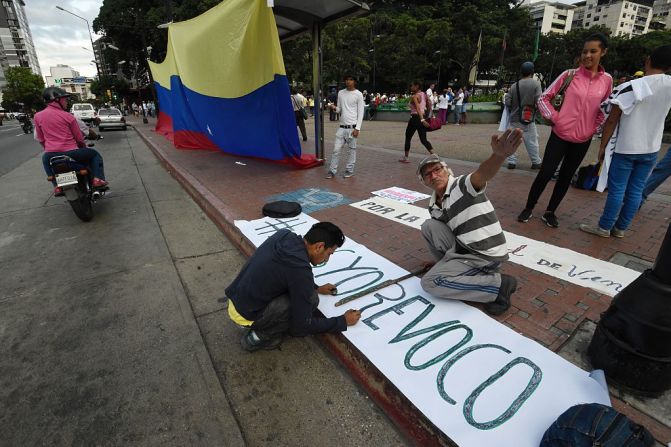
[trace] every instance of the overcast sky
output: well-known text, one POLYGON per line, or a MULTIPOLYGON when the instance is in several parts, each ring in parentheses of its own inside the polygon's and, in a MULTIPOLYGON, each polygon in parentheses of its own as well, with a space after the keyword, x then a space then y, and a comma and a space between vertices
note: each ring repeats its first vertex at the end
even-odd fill
MULTIPOLYGON (((104 0, 25 0, 25 8, 33 39, 42 72, 45 76, 50 74, 49 67, 59 64, 68 64, 84 76, 94 76, 96 72, 96 67, 90 63, 94 58, 86 24, 83 20, 56 9, 57 5, 87 19, 92 27, 92 22, 98 14, 104 0)), ((93 40, 100 36, 93 35, 93 40)))
MULTIPOLYGON (((84 76, 96 76, 96 68, 91 62, 94 58, 92 51, 86 23, 82 20, 57 9, 56 4, 88 20, 91 26, 93 21, 98 14, 104 0, 25 0, 27 17, 29 22, 41 69, 44 76, 50 75, 49 67, 59 64, 68 64, 84 76)), ((560 0, 561 2, 572 3, 578 0, 560 0)), ((98 36, 93 33, 94 42, 98 36)))

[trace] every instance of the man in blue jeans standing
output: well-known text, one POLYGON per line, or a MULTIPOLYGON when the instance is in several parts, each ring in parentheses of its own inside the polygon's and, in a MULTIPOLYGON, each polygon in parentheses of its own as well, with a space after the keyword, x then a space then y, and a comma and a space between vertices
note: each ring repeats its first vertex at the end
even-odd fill
POLYGON ((664 45, 656 48, 646 60, 644 77, 622 84, 615 89, 602 107, 609 115, 604 126, 599 155, 599 159, 603 161, 606 155, 611 156, 610 164, 608 158, 602 169, 602 176, 607 175, 608 195, 603 213, 597 225, 580 224, 580 230, 603 237, 623 237, 640 206, 643 190, 647 179, 655 164, 661 144, 665 117, 671 107, 671 78, 664 73, 671 68, 671 45, 664 45))
POLYGON ((649 195, 671 175, 671 147, 670 147, 663 158, 655 167, 648 179, 643 190, 642 197, 644 203, 649 195))

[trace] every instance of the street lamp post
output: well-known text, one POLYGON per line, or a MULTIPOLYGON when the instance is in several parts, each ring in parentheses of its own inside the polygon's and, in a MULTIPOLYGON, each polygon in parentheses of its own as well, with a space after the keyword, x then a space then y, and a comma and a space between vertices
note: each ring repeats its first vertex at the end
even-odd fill
POLYGON ((441 50, 438 50, 434 52, 434 54, 438 54, 439 56, 438 73, 437 78, 437 88, 440 89, 440 78, 442 59, 442 55, 441 50))
POLYGON ((373 70, 372 89, 372 93, 376 92, 376 65, 375 54, 375 50, 374 48, 369 50, 369 53, 372 53, 373 57, 373 70))
POLYGON ((95 49, 93 43, 92 35, 89 22, 87 19, 76 14, 57 5, 56 8, 62 11, 70 14, 86 22, 90 39, 91 44, 95 59, 96 59, 96 69, 99 80, 101 77, 101 75, 97 57, 95 54, 95 49))

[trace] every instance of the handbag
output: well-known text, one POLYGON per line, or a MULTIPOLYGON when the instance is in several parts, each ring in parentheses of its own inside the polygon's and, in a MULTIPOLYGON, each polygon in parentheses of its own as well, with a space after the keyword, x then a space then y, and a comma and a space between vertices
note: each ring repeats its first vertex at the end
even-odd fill
POLYGON ((426 129, 427 132, 438 130, 443 126, 439 117, 434 116, 426 120, 427 124, 428 122, 428 126, 426 129))
POLYGON ((552 105, 557 112, 559 112, 563 104, 565 96, 565 93, 574 77, 575 77, 576 71, 575 69, 571 69, 568 73, 563 82, 558 92, 551 101, 552 105))

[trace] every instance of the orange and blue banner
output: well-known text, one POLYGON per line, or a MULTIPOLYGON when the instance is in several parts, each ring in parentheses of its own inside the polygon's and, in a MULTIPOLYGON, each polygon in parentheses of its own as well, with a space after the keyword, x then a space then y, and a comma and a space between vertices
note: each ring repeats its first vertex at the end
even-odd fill
POLYGON ((194 19, 169 25, 167 56, 161 64, 150 62, 160 109, 156 130, 172 140, 176 147, 187 149, 217 149, 226 153, 290 163, 301 168, 316 165, 315 156, 302 156, 279 39, 273 12, 264 0, 227 0, 194 19))

